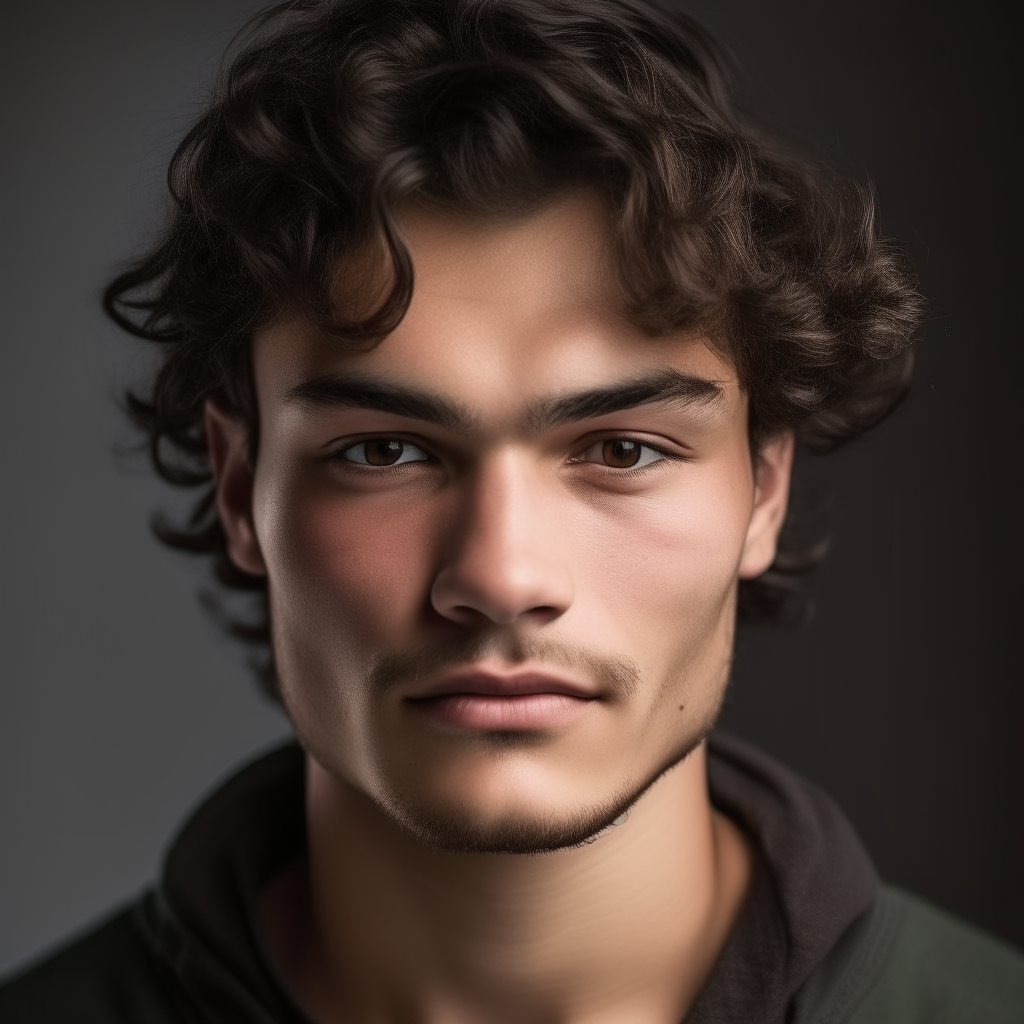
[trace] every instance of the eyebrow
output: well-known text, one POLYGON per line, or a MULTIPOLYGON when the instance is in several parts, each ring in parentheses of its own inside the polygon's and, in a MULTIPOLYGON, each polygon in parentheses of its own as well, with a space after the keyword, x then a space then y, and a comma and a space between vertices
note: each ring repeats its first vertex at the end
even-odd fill
POLYGON ((616 384, 551 398, 540 403, 531 411, 530 421, 535 430, 542 431, 551 427, 656 403, 671 403, 683 408, 695 406, 708 406, 722 403, 725 391, 719 382, 690 373, 664 368, 637 376, 616 384))
MULTIPOLYGON (((527 412, 528 423, 534 431, 541 432, 552 427, 656 403, 671 403, 681 407, 708 406, 720 403, 725 395, 720 382, 673 369, 662 368, 610 385, 551 397, 535 403, 527 412)), ((472 433, 480 430, 479 419, 460 405, 436 393, 406 385, 384 381, 361 374, 332 374, 315 377, 294 386, 286 393, 286 401, 314 408, 344 407, 370 409, 430 422, 456 433, 472 433)))
POLYGON ((447 398, 425 390, 354 374, 325 374, 300 383, 290 389, 286 396, 286 401, 316 408, 340 406, 375 410, 434 423, 452 432, 469 433, 478 429, 478 421, 470 412, 447 398))

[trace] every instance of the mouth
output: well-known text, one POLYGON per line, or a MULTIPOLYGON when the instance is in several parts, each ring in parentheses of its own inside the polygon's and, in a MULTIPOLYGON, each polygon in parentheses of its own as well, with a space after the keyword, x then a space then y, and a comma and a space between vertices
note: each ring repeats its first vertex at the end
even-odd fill
POLYGON ((474 671, 448 674, 429 685, 423 693, 404 699, 412 709, 440 723, 468 730, 511 731, 554 729, 568 724, 577 718, 599 699, 597 694, 576 682, 544 673, 530 672, 507 675, 487 672, 474 671))

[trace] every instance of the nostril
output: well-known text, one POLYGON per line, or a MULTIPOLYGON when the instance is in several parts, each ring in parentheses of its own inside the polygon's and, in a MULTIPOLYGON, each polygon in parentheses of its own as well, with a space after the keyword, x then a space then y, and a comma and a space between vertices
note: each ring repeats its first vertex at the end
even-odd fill
POLYGON ((451 605, 446 617, 465 625, 476 625, 484 623, 507 625, 516 621, 531 620, 541 623, 548 623, 561 615, 561 610, 552 605, 541 605, 520 609, 509 607, 497 607, 493 605, 486 607, 479 607, 467 604, 451 605))
POLYGON ((521 554, 515 558, 493 552, 491 544, 486 551, 460 549, 452 562, 440 569, 431 586, 430 601, 436 611, 446 618, 464 625, 474 625, 487 622, 500 625, 526 620, 542 624, 552 621, 564 613, 572 601, 572 587, 566 572, 556 563, 534 556, 527 561, 521 554))
POLYGON ((543 623, 551 621, 557 618, 562 614, 562 610, 552 605, 543 605, 528 609, 525 615, 543 623))
POLYGON ((474 625, 490 619, 489 616, 482 610, 469 605, 454 605, 450 611, 448 617, 463 624, 474 625))

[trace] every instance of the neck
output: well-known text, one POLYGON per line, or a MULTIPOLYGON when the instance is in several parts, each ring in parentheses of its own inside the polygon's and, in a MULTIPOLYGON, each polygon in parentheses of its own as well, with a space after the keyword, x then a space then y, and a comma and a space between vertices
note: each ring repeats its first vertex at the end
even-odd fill
POLYGON ((624 820, 582 847, 538 855, 458 854, 433 851, 394 827, 366 798, 310 760, 308 782, 309 872, 281 876, 268 889, 264 903, 271 942, 285 975, 308 1012, 320 1024, 348 1021, 502 1022, 557 1021, 566 1024, 598 1024, 626 1019, 644 1024, 673 1024, 682 1018, 710 971, 740 907, 749 875, 750 855, 738 830, 709 806, 705 779, 704 745, 650 787, 624 820))

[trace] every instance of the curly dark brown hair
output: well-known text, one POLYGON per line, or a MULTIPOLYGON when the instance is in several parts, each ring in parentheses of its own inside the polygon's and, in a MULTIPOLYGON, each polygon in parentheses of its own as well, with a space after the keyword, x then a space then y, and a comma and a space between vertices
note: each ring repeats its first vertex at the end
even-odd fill
MULTIPOLYGON (((107 286, 103 307, 124 330, 163 346, 163 362, 147 396, 129 395, 128 412, 148 436, 153 464, 166 481, 201 491, 191 519, 176 528, 158 520, 157 535, 176 548, 213 555, 220 583, 256 593, 259 617, 253 622, 228 621, 233 633, 267 648, 265 583, 230 562, 216 508, 202 414, 208 398, 247 422, 254 452, 260 434, 250 364, 253 331, 286 310, 310 317, 346 345, 373 346, 402 320, 413 290, 413 267, 395 220, 396 205, 409 199, 445 208, 485 213, 527 211, 569 187, 597 187, 610 205, 620 275, 632 319, 653 334, 697 326, 727 352, 749 397, 751 447, 780 430, 793 429, 805 450, 825 452, 869 429, 891 411, 907 391, 912 361, 910 343, 923 307, 902 251, 876 232, 872 190, 774 141, 737 106, 730 62, 704 29, 690 18, 646 0, 288 0, 269 7, 241 35, 208 108, 180 144, 169 167, 170 219, 158 243, 107 286), (387 293, 368 317, 354 320, 331 302, 344 288, 345 257, 373 238, 383 240, 394 272, 387 293)), ((776 562, 764 576, 741 583, 740 618, 777 621, 820 549, 791 544, 784 532, 776 562)))

